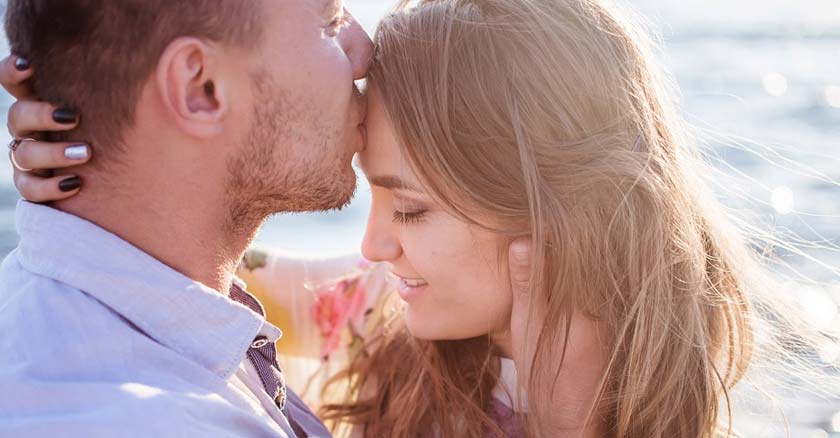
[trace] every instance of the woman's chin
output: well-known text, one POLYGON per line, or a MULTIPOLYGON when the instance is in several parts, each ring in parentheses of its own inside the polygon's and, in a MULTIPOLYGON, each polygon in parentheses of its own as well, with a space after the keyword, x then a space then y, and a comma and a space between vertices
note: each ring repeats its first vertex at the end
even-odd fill
POLYGON ((446 330, 441 330, 440 324, 443 322, 440 319, 432 320, 417 312, 409 306, 407 306, 405 317, 406 326, 411 335, 416 338, 429 341, 442 340, 447 339, 446 330))
POLYGON ((406 312, 406 326, 410 334, 414 337, 422 340, 431 341, 457 340, 468 339, 483 335, 483 333, 470 334, 465 332, 462 323, 454 319, 450 321, 443 318, 439 315, 429 317, 416 313, 409 307, 406 312))

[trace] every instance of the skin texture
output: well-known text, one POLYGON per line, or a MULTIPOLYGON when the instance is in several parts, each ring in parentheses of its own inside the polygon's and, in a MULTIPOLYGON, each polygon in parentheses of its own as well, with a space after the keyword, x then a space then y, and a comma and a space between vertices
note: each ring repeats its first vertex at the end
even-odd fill
POLYGON ((235 206, 236 220, 252 214, 255 218, 277 212, 325 210, 340 207, 350 201, 355 189, 356 177, 351 165, 353 154, 363 148, 364 101, 352 81, 364 75, 367 66, 354 65, 366 62, 370 55, 370 44, 366 34, 337 1, 274 1, 267 9, 266 39, 257 59, 252 59, 259 67, 251 74, 250 91, 254 97, 254 111, 246 147, 235 154, 228 166, 229 178, 228 197, 235 206), (352 62, 359 53, 364 61, 352 62))
POLYGON ((370 94, 370 107, 367 120, 368 146, 360 156, 360 163, 371 185, 372 202, 363 244, 363 256, 374 261, 386 261, 392 264, 394 276, 425 285, 411 290, 401 286, 400 295, 405 301, 407 326, 415 337, 432 340, 448 340, 465 339, 490 334, 503 354, 511 356, 509 333, 512 299, 505 259, 499 257, 501 241, 497 235, 468 224, 443 210, 423 186, 405 161, 395 132, 388 119, 382 102, 373 90, 370 94))

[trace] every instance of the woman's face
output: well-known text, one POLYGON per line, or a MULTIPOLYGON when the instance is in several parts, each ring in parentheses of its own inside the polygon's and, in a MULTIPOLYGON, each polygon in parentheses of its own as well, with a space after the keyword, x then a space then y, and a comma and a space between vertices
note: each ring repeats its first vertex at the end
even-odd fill
POLYGON ((372 202, 362 249, 363 255, 371 261, 385 261, 391 263, 400 296, 405 303, 407 327, 415 337, 430 340, 450 340, 465 339, 489 334, 503 353, 509 352, 508 333, 512 300, 506 264, 499 266, 500 239, 497 235, 461 221, 441 208, 412 172, 402 153, 394 130, 386 115, 382 100, 375 90, 371 90, 367 120, 368 146, 360 156, 360 164, 371 186, 372 202))

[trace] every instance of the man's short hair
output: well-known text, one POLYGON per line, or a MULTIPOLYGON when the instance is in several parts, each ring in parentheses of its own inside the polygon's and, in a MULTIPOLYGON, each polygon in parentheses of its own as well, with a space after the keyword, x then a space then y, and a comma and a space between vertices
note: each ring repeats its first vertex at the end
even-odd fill
POLYGON ((165 48, 177 37, 190 36, 245 47, 258 44, 262 28, 262 0, 8 0, 5 26, 12 52, 28 59, 35 71, 32 83, 37 98, 68 108, 76 109, 82 116, 81 127, 52 140, 63 140, 65 136, 103 145, 105 149, 117 147, 123 139, 122 132, 134 122, 135 110, 143 86, 153 72, 165 48))

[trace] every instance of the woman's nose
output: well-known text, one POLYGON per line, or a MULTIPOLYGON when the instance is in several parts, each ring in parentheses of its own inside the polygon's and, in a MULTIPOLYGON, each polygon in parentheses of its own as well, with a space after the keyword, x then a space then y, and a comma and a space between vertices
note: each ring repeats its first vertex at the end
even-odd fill
POLYGON ((362 244, 362 255, 368 260, 375 262, 392 262, 398 259, 402 254, 402 249, 398 238, 392 231, 392 225, 389 220, 387 223, 381 223, 388 218, 378 219, 374 213, 372 205, 371 211, 362 244))

